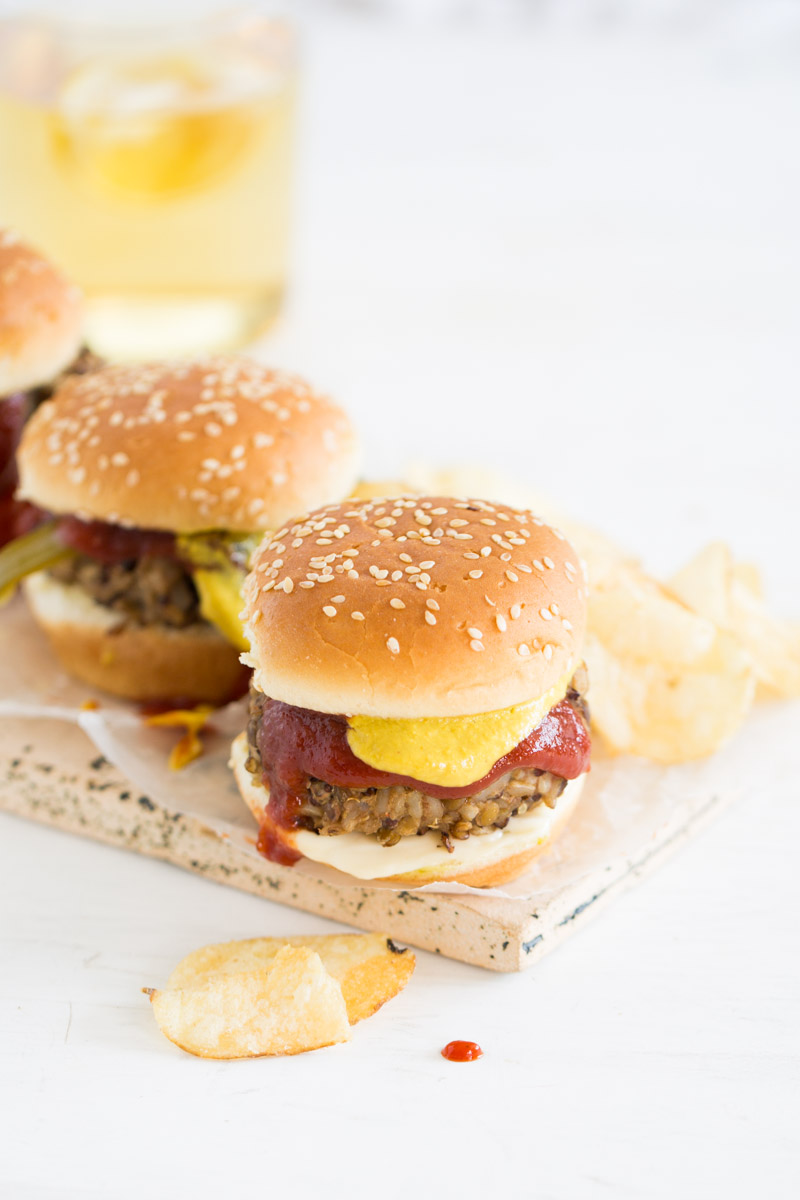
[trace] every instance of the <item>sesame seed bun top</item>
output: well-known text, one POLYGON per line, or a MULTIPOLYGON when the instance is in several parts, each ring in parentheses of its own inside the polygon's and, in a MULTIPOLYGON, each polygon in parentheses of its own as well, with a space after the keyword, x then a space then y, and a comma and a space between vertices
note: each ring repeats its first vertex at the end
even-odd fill
POLYGON ((257 688, 274 699, 320 711, 399 718, 460 716, 491 711, 540 698, 578 663, 586 618, 585 583, 579 557, 562 535, 529 512, 479 500, 433 497, 408 497, 343 503, 322 508, 262 543, 245 586, 245 618, 257 688))
POLYGON ((218 356, 185 362, 107 367, 88 375, 68 378, 27 424, 18 455, 22 494, 47 510, 114 523, 189 533, 212 528, 242 531, 274 529, 298 513, 347 493, 355 480, 358 453, 355 432, 343 411, 300 379, 265 367, 249 359, 218 356))
POLYGON ((57 271, 54 266, 19 239, 14 232, 0 230, 0 397, 49 382, 75 358, 81 346, 83 313, 81 292, 57 271))

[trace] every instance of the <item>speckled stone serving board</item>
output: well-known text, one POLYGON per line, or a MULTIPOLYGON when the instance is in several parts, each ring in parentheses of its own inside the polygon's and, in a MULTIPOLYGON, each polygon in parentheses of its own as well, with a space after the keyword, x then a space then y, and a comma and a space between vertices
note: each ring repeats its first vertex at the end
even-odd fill
POLYGON ((133 788, 119 771, 101 756, 81 730, 65 721, 0 720, 0 809, 45 824, 173 863, 212 880, 367 930, 385 930, 400 941, 492 970, 510 972, 527 968, 593 917, 611 898, 633 886, 669 854, 705 826, 727 802, 722 796, 681 807, 660 835, 627 860, 594 872, 566 887, 533 900, 395 891, 359 886, 343 888, 249 856, 195 819, 163 808, 133 788))

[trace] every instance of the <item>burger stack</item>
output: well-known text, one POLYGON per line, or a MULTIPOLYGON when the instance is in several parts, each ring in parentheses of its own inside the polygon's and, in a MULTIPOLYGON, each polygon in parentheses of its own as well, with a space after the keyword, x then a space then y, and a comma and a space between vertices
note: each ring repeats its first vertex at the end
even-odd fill
POLYGON ((0 230, 0 547, 32 527, 36 519, 34 510, 14 496, 18 481, 15 456, 25 422, 38 405, 51 394, 60 381, 69 375, 88 371, 99 362, 82 344, 82 299, 79 290, 39 254, 24 243, 12 231, 0 230))
POLYGON ((232 766, 240 791, 259 825, 259 850, 284 866, 307 858, 357 877, 415 884, 445 880, 488 886, 514 879, 557 834, 575 807, 590 758, 586 673, 580 656, 586 616, 585 583, 576 553, 561 534, 530 512, 466 497, 395 495, 365 500, 352 498, 358 463, 357 437, 345 412, 302 380, 243 358, 223 357, 119 367, 81 356, 80 297, 45 261, 7 235, 0 237, 0 374, 5 548, 0 551, 0 593, 23 581, 30 608, 62 667, 87 685, 133 701, 166 705, 221 704, 249 689, 249 722, 232 747, 232 766))

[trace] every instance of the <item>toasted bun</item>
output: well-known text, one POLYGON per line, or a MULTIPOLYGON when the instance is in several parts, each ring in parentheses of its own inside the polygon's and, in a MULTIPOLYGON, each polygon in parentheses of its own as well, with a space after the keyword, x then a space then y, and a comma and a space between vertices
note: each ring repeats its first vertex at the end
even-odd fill
POLYGON ((21 493, 47 510, 115 523, 189 533, 214 528, 246 532, 275 528, 297 513, 347 494, 355 479, 358 446, 352 426, 343 411, 298 378, 274 371, 248 359, 219 356, 185 363, 113 366, 64 381, 51 401, 41 406, 25 429, 19 453, 21 493))
POLYGON ((0 231, 0 397, 50 382, 75 358, 81 346, 83 313, 81 293, 46 260, 8 231, 0 231))
POLYGON ((479 500, 416 497, 346 503, 321 509, 262 543, 245 586, 245 616, 256 686, 271 698, 318 711, 397 718, 459 716, 492 711, 541 697, 577 665, 585 624, 585 587, 578 556, 565 538, 531 513, 479 500))
POLYGON ((91 686, 120 697, 141 702, 181 701, 216 704, 225 703, 241 690, 245 680, 236 650, 208 625, 197 625, 181 630, 158 626, 120 628, 120 615, 95 603, 79 586, 58 583, 42 572, 26 579, 24 587, 35 618, 46 634, 64 670, 91 686))
MULTIPOLYGON (((506 829, 456 842, 453 854, 444 849, 435 833, 402 839, 397 845, 389 848, 380 846, 375 839, 362 834, 323 836, 307 831, 289 831, 271 824, 272 834, 306 857, 362 879, 380 879, 413 885, 444 881, 459 882, 477 887, 499 886, 520 876, 534 858, 548 848, 567 822, 577 804, 584 780, 582 776, 568 783, 554 810, 540 804, 526 816, 512 818, 506 829)), ((264 823, 268 791, 245 768, 248 751, 247 736, 242 732, 232 744, 231 764, 242 796, 259 825, 264 823)))

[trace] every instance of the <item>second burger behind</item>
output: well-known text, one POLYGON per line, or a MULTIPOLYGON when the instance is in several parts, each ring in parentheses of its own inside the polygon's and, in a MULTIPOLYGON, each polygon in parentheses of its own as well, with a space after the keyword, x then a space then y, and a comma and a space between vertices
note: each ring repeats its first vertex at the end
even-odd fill
POLYGON ((50 515, 50 520, 1 552, 0 589, 27 574, 26 591, 34 614, 66 670, 87 683, 117 695, 143 702, 223 703, 242 686, 241 588, 250 555, 261 534, 313 506, 348 494, 357 470, 357 438, 345 413, 302 380, 243 359, 219 357, 183 363, 107 367, 88 376, 68 379, 27 425, 19 451, 20 493, 50 515))

